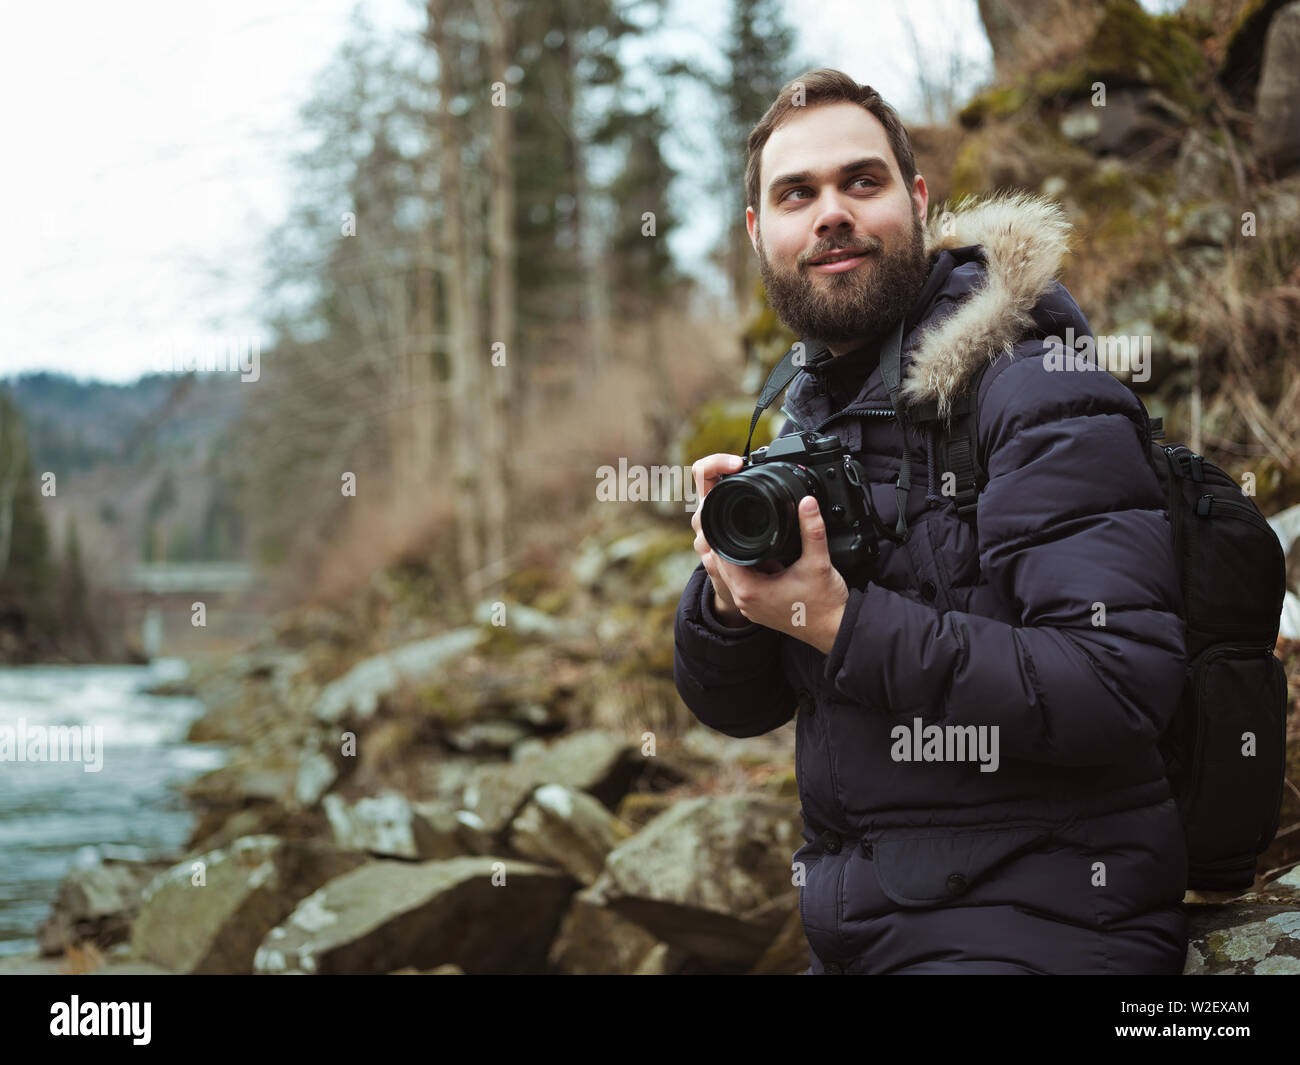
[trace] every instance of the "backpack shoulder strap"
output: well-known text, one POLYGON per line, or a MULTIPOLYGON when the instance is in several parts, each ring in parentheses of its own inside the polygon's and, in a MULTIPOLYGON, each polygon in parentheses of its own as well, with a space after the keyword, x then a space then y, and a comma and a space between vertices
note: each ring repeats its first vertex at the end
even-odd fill
MULTIPOLYGON (((986 362, 971 379, 965 391, 953 401, 950 420, 935 430, 938 466, 941 474, 952 473, 955 478, 955 502, 959 516, 974 520, 978 495, 987 480, 987 473, 980 459, 978 427, 979 392, 982 379, 990 364, 986 362)), ((936 402, 930 401, 911 408, 910 417, 913 422, 940 422, 936 402)))

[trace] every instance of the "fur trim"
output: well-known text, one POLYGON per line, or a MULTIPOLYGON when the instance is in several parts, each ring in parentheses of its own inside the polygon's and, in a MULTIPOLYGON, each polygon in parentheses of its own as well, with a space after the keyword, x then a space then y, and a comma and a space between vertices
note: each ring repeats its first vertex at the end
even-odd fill
POLYGON ((1022 192, 996 195, 979 202, 967 197, 951 207, 951 213, 941 210, 927 224, 925 253, 980 244, 987 262, 986 280, 940 323, 922 331, 900 391, 907 405, 936 400, 940 418, 948 419, 953 401, 982 362, 991 362, 1004 352, 1009 354, 1032 322, 1031 309, 1052 286, 1068 248, 1071 226, 1058 203, 1022 192))

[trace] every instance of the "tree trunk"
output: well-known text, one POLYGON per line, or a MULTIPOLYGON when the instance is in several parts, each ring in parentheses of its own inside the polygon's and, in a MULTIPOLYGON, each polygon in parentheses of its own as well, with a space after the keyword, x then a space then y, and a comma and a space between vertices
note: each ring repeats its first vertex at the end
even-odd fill
POLYGON ((479 526, 479 490, 475 481, 482 477, 477 401, 481 348, 477 337, 476 308, 470 286, 473 276, 471 257, 466 246, 461 177, 462 132, 459 119, 449 110, 455 91, 454 69, 456 48, 447 31, 447 0, 427 0, 428 29, 438 58, 440 154, 440 200, 443 210, 442 239, 443 247, 442 264, 448 324, 451 401, 448 408, 453 470, 459 572, 464 603, 471 606, 477 597, 482 564, 482 538, 479 526))
POLYGON ((504 575, 508 560, 508 535, 510 487, 507 442, 510 430, 509 383, 522 355, 515 347, 516 289, 514 226, 515 204, 512 160, 512 120, 505 73, 511 64, 505 0, 476 0, 481 20, 487 30, 490 78, 506 85, 506 106, 489 106, 488 181, 488 240, 491 257, 491 299, 489 343, 479 356, 484 373, 486 412, 482 444, 485 450, 481 480, 488 584, 495 585, 504 575), (504 344, 505 366, 492 362, 494 344, 504 344))

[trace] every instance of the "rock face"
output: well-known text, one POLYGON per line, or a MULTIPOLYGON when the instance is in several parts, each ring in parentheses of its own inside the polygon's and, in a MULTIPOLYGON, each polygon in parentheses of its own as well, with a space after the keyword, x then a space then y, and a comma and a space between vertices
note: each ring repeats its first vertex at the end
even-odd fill
POLYGON ((589 887, 602 872, 608 852, 632 834, 591 795, 556 784, 538 787, 512 825, 510 841, 512 849, 530 859, 558 866, 589 887))
POLYGON ((1273 18, 1268 28, 1261 74, 1257 91, 1253 138, 1258 154, 1273 163, 1279 175, 1300 167, 1300 2, 1293 2, 1280 10, 1273 18))
POLYGON ((303 900, 284 921, 268 931, 256 953, 255 968, 258 973, 385 973, 410 966, 422 972, 451 962, 467 973, 545 973, 547 950, 577 884, 565 874, 527 863, 480 856, 414 864, 377 860, 336 879, 303 900))
POLYGON ((787 806, 742 796, 717 796, 683 800, 609 854, 604 873, 595 885, 611 907, 661 939, 710 964, 745 970, 760 959, 798 904, 797 890, 791 881, 791 856, 799 844, 798 815, 787 806))
POLYGON ((465 627, 412 643, 391 652, 365 659, 322 690, 314 711, 317 720, 326 724, 335 724, 345 720, 365 721, 374 715, 383 697, 393 692, 402 684, 425 684, 434 681, 447 661, 472 649, 482 637, 482 630, 475 627, 465 627))
POLYGON ((141 903, 142 891, 153 877, 168 867, 166 862, 138 862, 117 860, 104 862, 91 868, 74 868, 63 883, 50 915, 38 931, 37 937, 42 953, 46 955, 60 954, 71 944, 89 941, 99 948, 105 948, 124 941, 129 937, 131 924, 141 903))
POLYGON ((1300 974, 1300 866, 1269 883, 1261 892, 1250 892, 1233 898, 1231 902, 1195 901, 1189 905, 1189 946, 1184 973, 1188 975, 1252 974, 1265 975, 1300 974))
POLYGON ((556 972, 573 975, 671 975, 679 972, 689 959, 685 952, 664 942, 609 907, 601 891, 593 887, 576 894, 549 952, 548 961, 556 972))
POLYGON ((365 851, 371 854, 418 860, 450 858, 467 853, 467 849, 459 839, 454 812, 438 803, 412 803, 398 793, 386 792, 350 803, 336 795, 325 796, 323 805, 331 826, 335 843, 343 849, 365 851))
POLYGON ((369 859, 366 854, 344 851, 328 845, 285 840, 270 836, 250 836, 238 839, 228 848, 210 852, 195 861, 202 862, 203 883, 195 883, 196 870, 192 862, 181 862, 154 879, 145 890, 140 912, 132 928, 131 943, 134 954, 178 973, 251 973, 256 948, 268 931, 290 913, 298 902, 330 879, 352 870, 369 859))
POLYGON ((1189 933, 1189 947, 1184 975, 1252 974, 1261 975, 1300 975, 1300 911, 1293 907, 1224 905, 1197 907, 1193 913, 1189 933))
POLYGON ((481 833, 480 852, 489 852, 505 842, 503 834, 537 787, 547 784, 557 784, 589 794, 612 812, 641 776, 651 769, 676 780, 680 778, 666 767, 650 766, 627 741, 599 729, 577 731, 551 744, 518 749, 512 762, 480 764, 469 776, 461 798, 466 817, 481 833))

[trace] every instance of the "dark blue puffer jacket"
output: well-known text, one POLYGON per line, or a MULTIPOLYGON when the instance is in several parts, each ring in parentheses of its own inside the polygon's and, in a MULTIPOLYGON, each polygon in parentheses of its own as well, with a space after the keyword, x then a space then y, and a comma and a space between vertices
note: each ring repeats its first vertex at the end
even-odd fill
MULTIPOLYGON (((905 511, 911 537, 901 546, 886 541, 869 581, 851 591, 831 653, 755 623, 730 630, 713 615, 711 583, 701 563, 685 588, 675 622, 675 682, 681 698, 702 723, 734 737, 758 735, 796 718, 796 767, 806 843, 792 856, 813 972, 1181 972, 1186 948, 1184 841, 1155 740, 1176 709, 1184 674, 1182 603, 1164 501, 1145 451, 1145 411, 1130 389, 1106 370, 1062 372, 1044 361, 1047 337, 1092 335, 1087 320, 1057 278, 1069 228, 1055 204, 1018 194, 984 202, 927 231, 927 253, 938 253, 901 353, 905 397, 911 403, 935 400, 944 411, 983 362, 992 361, 979 387, 980 448, 987 479, 973 530, 941 488, 932 433, 908 426, 912 486, 905 511), (947 726, 997 726, 998 760, 927 760, 925 748, 899 736, 939 725, 945 738, 978 734, 947 726)), ((837 412, 815 380, 826 357, 812 359, 789 388, 783 434, 819 426, 845 440, 866 468, 879 517, 892 530, 903 438, 877 364, 850 405, 837 412)))

